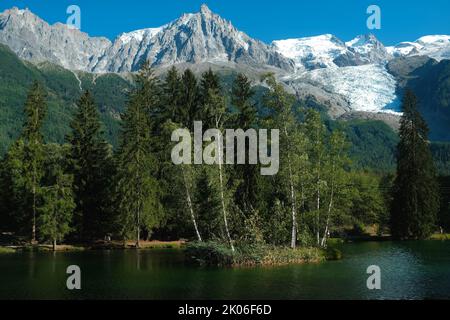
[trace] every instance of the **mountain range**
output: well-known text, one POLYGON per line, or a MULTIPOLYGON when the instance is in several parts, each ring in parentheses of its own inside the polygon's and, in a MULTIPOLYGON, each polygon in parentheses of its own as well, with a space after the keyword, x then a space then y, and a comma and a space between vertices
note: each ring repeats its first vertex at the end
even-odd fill
POLYGON ((101 37, 94 37, 61 23, 50 25, 27 9, 12 8, 0 14, 0 42, 10 48, 19 58, 38 66, 48 63, 61 67, 73 73, 83 90, 81 78, 90 73, 93 79, 112 73, 126 79, 128 74, 137 71, 145 61, 149 61, 158 72, 162 73, 170 67, 189 68, 200 71, 210 67, 219 70, 233 70, 247 73, 257 82, 260 74, 267 71, 274 72, 287 88, 301 100, 307 100, 323 107, 333 119, 380 119, 395 128, 398 124, 401 94, 405 87, 411 86, 419 90, 419 98, 427 103, 421 106, 429 122, 433 124, 432 133, 437 140, 450 140, 446 119, 450 119, 449 100, 446 78, 448 70, 445 66, 450 58, 450 36, 442 35, 425 36, 413 42, 404 42, 392 47, 386 46, 371 34, 358 36, 346 42, 331 34, 303 38, 278 40, 268 44, 259 41, 236 29, 231 23, 211 11, 206 5, 202 5, 199 12, 187 14, 163 26, 139 30, 121 34, 114 41, 101 37), (434 80, 439 87, 439 91, 425 83, 434 80), (441 78, 435 79, 437 70, 441 78))

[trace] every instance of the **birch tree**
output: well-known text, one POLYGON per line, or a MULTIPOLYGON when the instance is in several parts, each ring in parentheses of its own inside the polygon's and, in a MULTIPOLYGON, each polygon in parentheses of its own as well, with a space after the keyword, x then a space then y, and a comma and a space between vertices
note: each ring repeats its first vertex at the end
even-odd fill
POLYGON ((338 200, 339 193, 342 193, 342 189, 346 187, 346 176, 345 167, 349 162, 346 152, 346 143, 345 138, 342 132, 336 130, 332 134, 329 140, 328 152, 325 159, 324 170, 326 175, 328 195, 328 203, 325 216, 325 224, 323 230, 323 235, 320 244, 322 247, 326 247, 330 232, 331 225, 335 211, 335 205, 338 200))
POLYGON ((316 242, 317 246, 320 246, 321 206, 321 198, 324 187, 325 180, 323 178, 323 164, 325 156, 325 128, 319 113, 314 110, 308 110, 306 118, 305 128, 308 135, 309 141, 308 153, 310 158, 311 170, 313 177, 313 192, 315 200, 315 221, 314 226, 316 242))
POLYGON ((287 181, 287 187, 289 195, 291 212, 291 248, 295 249, 297 245, 298 223, 297 219, 298 215, 298 194, 297 187, 301 178, 301 164, 307 160, 306 149, 306 139, 300 129, 299 123, 294 110, 294 97, 286 92, 282 84, 277 83, 273 74, 269 74, 262 78, 269 87, 269 91, 264 98, 265 104, 273 113, 273 125, 281 131, 280 144, 280 173, 287 181))

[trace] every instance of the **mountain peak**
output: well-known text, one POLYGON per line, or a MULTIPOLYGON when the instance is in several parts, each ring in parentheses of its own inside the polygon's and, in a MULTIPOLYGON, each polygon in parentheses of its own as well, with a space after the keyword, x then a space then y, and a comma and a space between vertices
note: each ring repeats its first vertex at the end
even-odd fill
POLYGON ((202 4, 200 9, 200 13, 204 14, 205 15, 211 15, 212 13, 212 12, 206 4, 202 4))
POLYGON ((358 35, 358 36, 346 43, 347 46, 352 47, 356 47, 363 46, 369 44, 379 44, 380 42, 374 34, 369 33, 369 34, 358 35))

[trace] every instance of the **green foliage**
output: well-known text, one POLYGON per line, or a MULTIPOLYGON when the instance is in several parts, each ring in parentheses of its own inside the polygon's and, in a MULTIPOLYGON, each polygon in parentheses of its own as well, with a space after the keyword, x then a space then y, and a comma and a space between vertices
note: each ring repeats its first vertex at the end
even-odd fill
POLYGON ((156 171, 157 166, 153 152, 151 131, 152 132, 153 125, 151 116, 159 106, 158 88, 151 69, 146 64, 137 77, 137 87, 131 96, 128 107, 123 117, 121 143, 118 154, 118 163, 116 183, 117 188, 116 194, 117 207, 121 234, 125 239, 135 234, 138 247, 142 227, 150 234, 153 228, 160 224, 162 212, 158 183, 152 173, 156 171))
POLYGON ((55 246, 57 241, 62 241, 64 238, 71 230, 70 224, 72 221, 73 212, 75 208, 75 203, 73 199, 72 188, 72 176, 63 173, 62 169, 58 168, 54 174, 54 183, 55 184, 43 187, 41 191, 42 197, 41 205, 38 210, 40 214, 38 223, 41 237, 50 239, 55 246))
MULTIPOLYGON (((189 252, 204 264, 226 265, 283 264, 322 260, 327 254, 317 247, 327 248, 329 237, 342 234, 352 227, 365 232, 366 226, 379 226, 380 233, 387 231, 389 204, 420 203, 408 196, 420 194, 415 188, 422 188, 430 200, 427 204, 429 209, 435 209, 433 185, 422 182, 432 180, 431 153, 422 153, 429 148, 428 143, 417 144, 417 149, 405 143, 412 136, 426 137, 425 126, 413 111, 409 114, 419 126, 418 134, 404 128, 407 122, 403 119, 401 147, 408 146, 399 155, 399 168, 405 166, 409 169, 398 176, 421 180, 406 180, 409 189, 400 202, 392 199, 391 190, 395 176, 371 172, 373 168, 381 172, 391 171, 397 136, 391 129, 380 122, 354 121, 344 123, 328 120, 318 111, 301 106, 271 74, 263 78, 266 88, 255 88, 247 77, 241 74, 229 76, 226 83, 210 69, 199 79, 188 69, 181 75, 174 67, 160 83, 147 64, 136 77, 132 90, 127 95, 126 81, 113 75, 98 76, 68 73, 51 65, 40 65, 35 74, 41 75, 50 93, 45 100, 37 85, 33 87, 25 103, 24 132, 10 148, 0 167, 0 209, 8 213, 0 215, 0 221, 13 230, 29 235, 34 215, 38 217, 38 237, 43 240, 61 241, 69 238, 68 232, 75 226, 76 240, 96 240, 108 235, 123 239, 136 239, 138 247, 141 238, 176 239, 183 238, 200 240, 189 252), (260 165, 226 165, 218 161, 212 165, 189 165, 175 166, 171 161, 171 134, 174 129, 186 128, 192 132, 194 121, 203 121, 204 128, 216 128, 222 137, 225 128, 246 129, 272 128, 280 130, 280 168, 276 176, 261 176, 260 165), (67 138, 68 145, 51 144, 45 134, 47 121, 57 122, 53 110, 58 99, 64 102, 63 123, 57 136, 63 133, 67 138), (111 124, 104 124, 106 114, 117 120, 114 125, 120 125, 119 147, 114 152, 104 139, 114 134, 111 124), (123 115, 120 98, 118 107, 103 105, 106 98, 102 93, 117 97, 128 96, 123 115), (78 77, 83 88, 90 87, 93 93, 86 91, 79 99, 78 77), (95 91, 112 82, 115 92, 105 90, 95 91), (409 159, 412 150, 419 150, 417 159, 409 159), (101 107, 96 107, 95 98, 101 99, 101 107), (56 90, 64 93, 55 98, 56 90), (421 165, 426 169, 413 171, 421 165), (50 110, 45 112, 46 100, 50 110)), ((435 154, 443 165, 447 161, 447 147, 435 144, 435 154)), ((213 135, 209 148, 212 158, 227 152, 214 143, 218 137, 213 135)), ((401 217, 415 227, 430 222, 417 215, 401 217)), ((328 258, 339 258, 339 252, 329 251, 328 258)), ((431 224, 418 237, 424 237, 432 229, 431 224)), ((445 208, 439 221, 445 226, 445 208)), ((32 66, 23 65, 25 71, 32 66)))
POLYGON ((393 172, 395 169, 395 158, 396 146, 398 142, 398 136, 386 123, 379 121, 369 121, 356 120, 343 123, 339 123, 339 125, 345 133, 350 145, 349 154, 352 160, 352 165, 355 169, 372 170, 379 172, 393 172))
POLYGON ((86 91, 77 103, 78 109, 70 125, 71 131, 67 138, 71 147, 69 159, 74 180, 75 201, 77 206, 77 218, 76 225, 78 236, 82 239, 94 239, 101 238, 107 229, 106 224, 111 222, 106 212, 108 205, 107 198, 111 172, 110 157, 109 147, 103 137, 99 115, 93 98, 90 92, 86 91))
POLYGON ((127 80, 115 74, 96 75, 79 72, 75 73, 49 63, 44 63, 37 66, 20 60, 8 47, 0 45, 0 119, 2 119, 0 126, 0 156, 4 155, 15 140, 19 137, 24 117, 22 106, 25 102, 29 88, 34 81, 38 81, 48 93, 47 97, 48 109, 47 116, 43 124, 42 133, 46 142, 63 143, 68 132, 71 116, 74 112, 76 101, 83 90, 90 90, 96 100, 100 103, 99 109, 107 140, 114 146, 118 146, 120 114, 124 109, 128 92, 132 89, 132 84, 127 80))
POLYGON ((400 136, 401 138, 398 148, 398 163, 397 176, 394 188, 394 198, 392 203, 391 226, 392 234, 396 237, 403 239, 407 238, 422 239, 429 237, 435 231, 436 225, 437 213, 439 209, 439 196, 438 183, 436 177, 436 172, 429 147, 428 140, 428 127, 419 113, 417 109, 417 101, 415 95, 411 92, 407 90, 403 102, 403 114, 401 122, 400 136))
POLYGON ((320 249, 314 248, 300 248, 294 249, 283 247, 274 247, 263 245, 250 245, 238 246, 234 253, 225 245, 215 242, 194 242, 188 244, 186 248, 186 255, 189 261, 204 266, 241 266, 270 265, 302 264, 309 262, 320 262, 326 260, 326 253, 320 249))

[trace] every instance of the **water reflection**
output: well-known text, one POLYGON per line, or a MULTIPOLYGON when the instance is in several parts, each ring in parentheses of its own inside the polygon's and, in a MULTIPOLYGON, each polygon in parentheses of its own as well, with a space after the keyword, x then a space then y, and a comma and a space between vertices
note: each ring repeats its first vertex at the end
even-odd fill
POLYGON ((416 242, 394 243, 373 243, 347 244, 342 247, 345 260, 317 264, 271 268, 199 268, 185 265, 183 251, 169 250, 143 251, 132 250, 65 253, 37 253, 31 252, 0 257, 0 298, 43 299, 409 299, 450 298, 450 242, 416 242), (73 264, 81 266, 83 291, 70 293, 65 287, 66 267, 73 264), (367 275, 366 270, 369 265, 378 265, 382 272, 382 291, 369 291, 366 286, 367 275))

